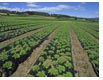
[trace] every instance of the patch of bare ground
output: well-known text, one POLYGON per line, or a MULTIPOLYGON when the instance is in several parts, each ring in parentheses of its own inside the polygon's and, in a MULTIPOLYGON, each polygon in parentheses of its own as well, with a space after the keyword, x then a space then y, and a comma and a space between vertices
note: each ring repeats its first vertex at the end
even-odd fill
POLYGON ((41 29, 34 30, 23 34, 13 38, 6 40, 2 42, 0 42, 0 49, 15 41, 21 39, 26 38, 24 37, 30 36, 30 35, 40 31, 44 29, 43 28, 39 28, 41 29))
POLYGON ((99 39, 90 32, 83 28, 80 29, 85 30, 86 33, 97 42, 99 42, 99 39))
POLYGON ((10 76, 13 77, 23 77, 28 76, 26 75, 30 72, 31 68, 36 61, 40 55, 41 53, 45 48, 51 40, 56 33, 57 33, 59 29, 58 28, 52 32, 48 37, 47 39, 42 42, 44 43, 41 43, 41 45, 35 49, 33 51, 31 54, 27 59, 27 61, 26 59, 23 63, 19 64, 19 66, 15 72, 10 76))
POLYGON ((88 55, 87 54, 83 49, 77 37, 72 28, 69 28, 70 36, 71 40, 71 44, 72 52, 73 62, 75 74, 76 77, 96 77, 96 75, 90 62, 89 61, 88 55))

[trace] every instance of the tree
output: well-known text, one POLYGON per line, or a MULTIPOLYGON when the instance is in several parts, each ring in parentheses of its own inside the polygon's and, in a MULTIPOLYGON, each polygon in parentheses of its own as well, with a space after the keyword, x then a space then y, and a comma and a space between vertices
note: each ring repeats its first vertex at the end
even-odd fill
POLYGON ((37 76, 40 77, 46 77, 45 71, 38 71, 37 76))
POLYGON ((69 18, 71 16, 60 14, 51 14, 51 16, 59 18, 69 18))
POLYGON ((13 64, 11 61, 8 61, 3 64, 3 68, 7 69, 11 69, 13 64))
POLYGON ((59 73, 61 73, 65 71, 65 67, 61 65, 58 65, 57 68, 59 73))
POLYGON ((73 19, 77 20, 79 18, 76 17, 73 19))
POLYGON ((9 16, 10 14, 8 11, 6 15, 9 16))
POLYGON ((55 68, 50 68, 48 72, 51 76, 57 76, 58 74, 58 70, 55 68))
POLYGON ((11 11, 4 9, 0 9, 1 14, 2 13, 7 13, 11 11))
POLYGON ((27 13, 24 13, 20 15, 24 16, 29 16, 29 14, 27 13))

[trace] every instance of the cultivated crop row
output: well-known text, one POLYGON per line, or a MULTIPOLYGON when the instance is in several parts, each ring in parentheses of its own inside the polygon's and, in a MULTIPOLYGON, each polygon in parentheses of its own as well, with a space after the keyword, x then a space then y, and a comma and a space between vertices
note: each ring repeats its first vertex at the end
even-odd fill
MULTIPOLYGON (((23 25, 26 26, 24 28, 16 29, 8 31, 7 31, 0 33, 0 41, 3 41, 17 36, 25 33, 28 32, 38 29, 42 27, 44 27, 48 25, 49 26, 51 24, 44 24, 40 25, 36 24, 31 24, 27 25, 23 25)), ((19 25, 19 27, 20 27, 20 26, 19 25)))
POLYGON ((93 30, 97 32, 99 32, 99 28, 98 25, 99 27, 98 23, 91 23, 83 22, 79 22, 79 24, 83 27, 85 27, 91 30, 93 30))
POLYGON ((55 76, 62 77, 60 76, 70 77, 74 76, 73 66, 72 62, 71 47, 70 42, 70 38, 68 30, 68 27, 66 26, 62 26, 62 28, 60 28, 60 30, 54 37, 48 45, 41 54, 37 61, 36 62, 32 67, 30 72, 27 76, 43 77, 47 76, 51 77, 49 76, 55 76))
POLYGON ((81 44, 86 52, 88 53, 88 58, 89 56, 90 61, 92 64, 97 75, 99 75, 99 43, 98 43, 89 36, 82 30, 76 26, 72 25, 74 26, 72 26, 78 37, 81 43, 81 44))
POLYGON ((29 22, 22 22, 24 21, 20 22, 19 20, 19 23, 16 19, 16 21, 8 21, 4 20, 6 21, 0 21, 0 28, 10 27, 13 26, 18 26, 16 25, 20 26, 18 25, 23 25, 29 22))
MULTIPOLYGON (((81 29, 82 29, 95 37, 95 38, 99 39, 99 34, 98 30, 95 29, 98 28, 97 26, 92 23, 93 24, 87 23, 89 24, 81 22, 80 23, 76 23, 77 26, 81 27, 81 29)), ((75 24, 75 23, 74 22, 74 24, 75 24)))
POLYGON ((1 50, 0 51, 0 67, 2 74, 2 75, 7 76, 11 75, 15 70, 17 68, 18 64, 22 62, 30 55, 34 48, 36 48, 49 34, 57 27, 53 26, 55 27, 50 26, 49 27, 44 29, 40 32, 38 32, 34 34, 32 34, 32 35, 19 40, 12 43, 5 47, 1 50))
POLYGON ((41 22, 26 22, 22 21, 20 22, 16 21, 14 22, 10 21, 9 23, 7 22, 0 22, 0 26, 1 24, 0 28, 0 32, 2 32, 7 31, 20 29, 25 28, 32 26, 40 25, 41 23, 41 25, 45 23, 41 22))

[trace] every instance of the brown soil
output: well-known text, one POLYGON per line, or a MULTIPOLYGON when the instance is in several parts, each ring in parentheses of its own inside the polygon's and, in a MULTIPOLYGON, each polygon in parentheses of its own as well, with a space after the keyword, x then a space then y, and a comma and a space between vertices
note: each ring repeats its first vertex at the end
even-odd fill
POLYGON ((76 35, 73 31, 72 28, 69 28, 70 33, 71 43, 72 52, 73 62, 75 74, 76 77, 96 77, 96 75, 94 71, 90 62, 89 61, 88 55, 87 54, 83 49, 76 35))
POLYGON ((2 42, 0 42, 0 48, 2 48, 15 41, 23 38, 29 36, 34 33, 41 31, 43 28, 42 28, 32 31, 26 33, 16 37, 10 39, 2 42))
POLYGON ((31 68, 36 61, 40 55, 41 53, 45 48, 53 37, 56 33, 56 31, 57 33, 59 29, 57 29, 49 35, 47 40, 44 41, 40 46, 33 50, 33 51, 29 57, 28 56, 27 61, 26 59, 23 63, 19 64, 19 66, 15 72, 14 71, 13 75, 10 76, 13 77, 23 77, 27 76, 27 75, 31 69, 31 68))

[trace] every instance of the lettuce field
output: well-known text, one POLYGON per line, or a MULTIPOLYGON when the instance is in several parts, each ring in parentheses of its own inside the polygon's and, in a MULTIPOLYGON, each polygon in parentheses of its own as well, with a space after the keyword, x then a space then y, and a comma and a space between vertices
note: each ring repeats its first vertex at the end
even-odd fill
POLYGON ((39 20, 40 19, 34 20, 26 17, 12 17, 14 16, 9 17, 1 16, 0 21, 0 76, 3 77, 94 77, 99 76, 99 27, 98 22, 81 21, 75 20, 55 20, 50 19, 46 20, 47 19, 39 20))

